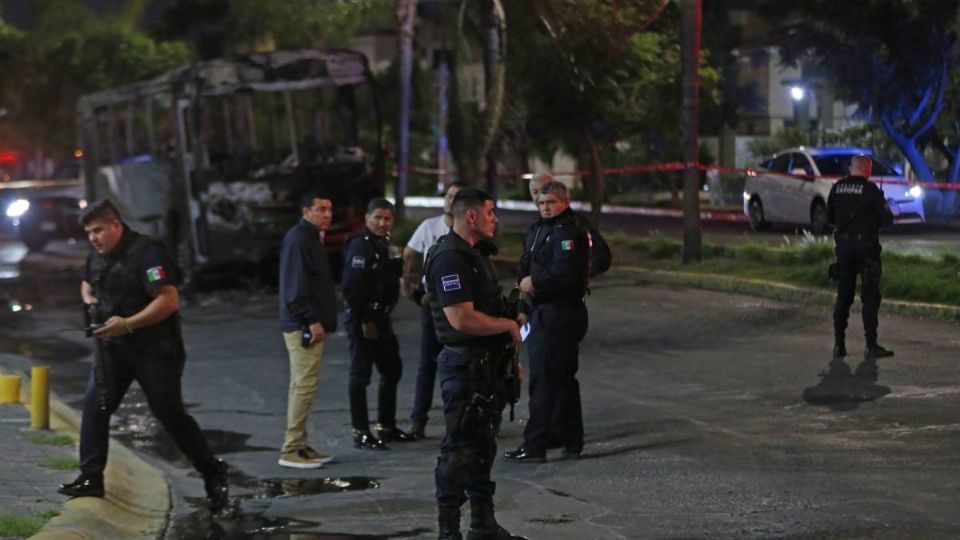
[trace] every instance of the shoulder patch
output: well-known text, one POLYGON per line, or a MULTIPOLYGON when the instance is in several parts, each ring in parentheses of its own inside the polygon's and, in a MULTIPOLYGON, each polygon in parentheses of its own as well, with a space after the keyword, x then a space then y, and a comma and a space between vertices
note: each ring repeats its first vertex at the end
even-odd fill
POLYGON ((569 251, 574 249, 575 245, 573 240, 563 240, 560 244, 561 251, 569 251))
POLYGON ((351 260, 351 268, 363 268, 366 262, 365 257, 361 256, 354 256, 351 260))
POLYGON ((146 270, 146 275, 149 282, 153 282, 161 280, 166 277, 166 272, 162 266, 156 266, 150 268, 146 270))
POLYGON ((441 279, 442 287, 444 292, 449 292, 459 290, 461 289, 461 285, 460 278, 458 274, 454 274, 452 275, 442 276, 441 279))

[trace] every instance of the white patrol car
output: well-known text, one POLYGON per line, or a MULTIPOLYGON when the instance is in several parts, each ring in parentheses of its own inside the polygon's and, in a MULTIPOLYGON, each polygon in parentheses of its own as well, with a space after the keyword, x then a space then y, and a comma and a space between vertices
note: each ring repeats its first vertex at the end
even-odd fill
POLYGON ((815 148, 800 147, 779 152, 762 164, 759 169, 748 171, 743 194, 743 210, 753 230, 762 230, 772 222, 807 226, 815 235, 828 232, 826 203, 832 185, 847 174, 851 158, 856 155, 869 155, 873 160, 873 171, 870 180, 880 186, 895 217, 895 223, 924 223, 925 219, 923 200, 924 192, 920 185, 907 185, 902 174, 882 159, 873 156, 871 150, 852 148, 815 148))

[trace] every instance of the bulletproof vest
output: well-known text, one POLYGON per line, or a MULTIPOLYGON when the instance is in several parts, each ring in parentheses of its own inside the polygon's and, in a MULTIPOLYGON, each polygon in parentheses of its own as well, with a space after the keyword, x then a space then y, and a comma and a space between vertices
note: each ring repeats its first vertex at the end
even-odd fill
POLYGON ((878 188, 863 177, 855 176, 849 176, 840 180, 835 184, 829 202, 832 207, 834 222, 838 232, 847 233, 877 234, 881 223, 881 218, 875 210, 876 197, 883 197, 878 188))
MULTIPOLYGON (((128 229, 124 234, 132 235, 132 240, 122 239, 119 247, 124 251, 115 257, 106 257, 95 253, 91 258, 89 267, 91 283, 99 303, 100 323, 112 316, 130 317, 145 308, 153 299, 141 282, 139 258, 144 248, 154 244, 163 244, 157 240, 128 229)), ((140 351, 144 354, 161 354, 182 352, 182 344, 178 344, 179 350, 169 349, 172 342, 166 338, 180 338, 179 317, 176 313, 163 321, 150 327, 138 329, 134 334, 118 338, 130 346, 133 342, 144 343, 151 343, 151 349, 140 351)), ((169 268, 169 272, 178 273, 178 268, 169 268)))
MULTIPOLYGON (((479 251, 472 247, 453 232, 451 232, 439 238, 436 244, 429 249, 424 267, 427 278, 427 291, 432 297, 437 298, 432 272, 433 264, 441 253, 456 252, 456 256, 463 257, 470 261, 469 265, 479 274, 481 286, 476 297, 472 299, 476 310, 494 317, 506 316, 507 310, 497 274, 492 262, 479 251)), ((444 345, 460 345, 467 344, 481 346, 488 344, 492 345, 500 341, 498 336, 477 337, 461 332, 452 327, 438 302, 434 301, 430 307, 438 339, 444 345)))
POLYGON ((399 279, 402 269, 401 259, 391 260, 389 252, 390 248, 389 239, 376 236, 367 231, 363 231, 349 237, 344 245, 345 249, 351 242, 365 242, 372 248, 374 255, 374 260, 369 262, 373 283, 364 283, 365 286, 371 286, 375 289, 374 300, 386 306, 394 305, 399 299, 400 290, 399 279))

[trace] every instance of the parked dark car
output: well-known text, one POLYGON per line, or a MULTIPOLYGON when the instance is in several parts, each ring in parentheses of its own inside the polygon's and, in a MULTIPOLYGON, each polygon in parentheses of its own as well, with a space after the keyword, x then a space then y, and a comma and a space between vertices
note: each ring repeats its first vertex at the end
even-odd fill
POLYGON ((31 251, 42 251, 51 240, 57 240, 84 237, 84 231, 77 221, 86 202, 83 198, 83 186, 78 180, 24 181, 24 187, 8 191, 4 211, 5 216, 13 222, 20 238, 31 251))

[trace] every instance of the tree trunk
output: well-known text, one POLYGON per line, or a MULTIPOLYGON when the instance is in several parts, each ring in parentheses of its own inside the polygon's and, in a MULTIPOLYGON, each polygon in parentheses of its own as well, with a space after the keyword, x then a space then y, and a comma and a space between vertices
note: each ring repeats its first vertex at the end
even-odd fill
POLYGON ((416 12, 417 0, 395 0, 395 10, 399 59, 399 88, 397 163, 398 174, 395 187, 396 217, 401 220, 404 216, 404 199, 406 195, 408 183, 409 151, 409 130, 411 106, 414 23, 416 12))
POLYGON ((682 24, 682 65, 683 117, 683 151, 686 167, 683 174, 684 182, 684 224, 683 263, 689 263, 701 260, 702 235, 701 230, 699 196, 699 171, 697 167, 698 157, 699 71, 702 12, 701 0, 681 0, 682 24))
MULTIPOLYGON (((500 40, 498 18, 492 1, 486 0, 482 3, 484 25, 483 32, 483 61, 485 94, 489 100, 492 95, 491 91, 494 87, 495 72, 500 53, 500 40)), ((484 155, 485 165, 486 188, 494 199, 498 199, 497 164, 492 149, 492 143, 484 155)), ((488 107, 495 105, 491 103, 487 103, 488 107)))
POLYGON ((590 198, 591 206, 591 220, 594 226, 599 226, 599 222, 602 210, 604 190, 604 183, 602 166, 599 149, 590 127, 584 128, 584 139, 588 155, 591 180, 590 198))

